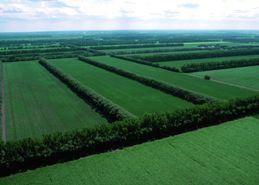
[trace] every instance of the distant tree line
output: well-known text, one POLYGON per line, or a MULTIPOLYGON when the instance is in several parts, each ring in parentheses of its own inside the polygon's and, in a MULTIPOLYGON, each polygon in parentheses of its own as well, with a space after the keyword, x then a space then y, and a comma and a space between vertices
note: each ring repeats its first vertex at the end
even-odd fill
POLYGON ((166 66, 160 66, 160 65, 156 63, 152 63, 144 60, 142 59, 134 58, 129 56, 125 56, 113 55, 112 54, 109 56, 116 58, 129 61, 132 62, 146 65, 150 66, 164 69, 170 71, 176 72, 180 72, 180 70, 178 68, 166 66))
MULTIPOLYGON (((115 55, 119 55, 134 54, 139 54, 156 53, 170 52, 183 51, 191 51, 208 50, 212 50, 214 49, 194 48, 186 48, 182 47, 184 48, 168 48, 154 49, 138 50, 131 50, 115 51, 107 51, 107 53, 115 55)), ((133 47, 132 49, 134 49, 133 47)))
POLYGON ((1 60, 0 61, 0 123, 2 126, 2 107, 3 97, 1 96, 3 96, 2 92, 3 94, 2 90, 3 86, 3 64, 1 60))
POLYGON ((79 51, 67 52, 62 52, 44 53, 36 53, 30 54, 32 53, 24 54, 11 55, 5 56, 1 56, 0 54, 0 59, 4 62, 12 62, 23 61, 38 60, 42 57, 47 58, 45 59, 50 59, 67 58, 73 58, 79 56, 77 55, 90 56, 98 56, 101 54, 97 54, 89 51, 83 50, 85 51, 77 50, 79 51))
POLYGON ((83 84, 72 77, 63 73, 63 72, 49 63, 48 63, 46 59, 42 58, 41 58, 39 62, 42 66, 43 66, 51 73, 70 88, 72 91, 85 101, 91 105, 98 111, 104 115, 110 122, 112 122, 130 117, 135 117, 134 115, 127 111, 123 108, 109 100, 83 84))
POLYGON ((176 87, 173 86, 157 80, 139 75, 111 66, 101 63, 95 61, 85 57, 81 56, 79 56, 79 60, 80 60, 89 64, 99 67, 117 74, 128 78, 139 82, 143 84, 159 90, 169 94, 185 100, 193 103, 194 104, 202 104, 214 101, 214 99, 199 95, 189 91, 176 87))
POLYGON ((252 59, 234 60, 229 61, 215 62, 198 63, 186 64, 181 67, 181 71, 184 72, 188 73, 193 72, 204 71, 222 69, 233 68, 242 67, 259 65, 259 58, 254 58, 252 59))
POLYGON ((147 56, 134 56, 134 58, 138 58, 143 59, 147 61, 154 62, 172 61, 179 60, 197 59, 202 58, 210 58, 221 57, 234 56, 253 55, 259 54, 259 49, 239 49, 235 50, 216 50, 206 52, 196 53, 190 53, 172 54, 159 54, 147 56))
POLYGON ((47 165, 70 160, 89 155, 112 150, 141 143, 148 141, 165 137, 189 131, 208 126, 215 125, 242 117, 254 115, 259 113, 259 97, 252 97, 244 99, 238 99, 227 102, 221 102, 210 104, 206 104, 186 109, 173 112, 150 114, 138 119, 127 119, 111 124, 103 124, 94 128, 87 128, 70 132, 53 134, 44 136, 40 139, 32 139, 30 138, 17 141, 4 143, 0 141, 0 166, 1 176, 5 176, 11 174, 47 165))
POLYGON ((101 50, 116 49, 129 49, 142 48, 153 47, 151 48, 158 47, 175 47, 184 46, 184 44, 182 43, 163 43, 159 44, 153 43, 149 43, 151 44, 137 44, 123 45, 119 45, 103 46, 99 46, 91 47, 91 49, 101 50))

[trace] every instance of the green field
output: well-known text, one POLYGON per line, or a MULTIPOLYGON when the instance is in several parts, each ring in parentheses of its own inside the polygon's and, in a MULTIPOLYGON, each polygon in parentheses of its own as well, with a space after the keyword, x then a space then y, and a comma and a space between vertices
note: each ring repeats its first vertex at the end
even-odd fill
POLYGON ((88 105, 82 100, 72 93, 65 85, 60 82, 46 70, 36 62, 19 62, 15 63, 4 63, 5 96, 6 130, 7 140, 16 140, 27 137, 38 137, 43 134, 47 134, 59 131, 66 131, 74 129, 92 126, 106 122, 106 120, 97 113, 88 105))
POLYGON ((253 66, 251 67, 246 67, 238 68, 226 69, 209 71, 193 73, 193 74, 203 78, 204 75, 208 75, 211 76, 212 80, 216 80, 225 83, 234 84, 240 86, 253 89, 259 91, 259 66, 253 66))
POLYGON ((188 75, 187 74, 177 73, 161 69, 152 67, 145 65, 135 63, 107 56, 102 56, 98 57, 89 57, 96 61, 104 63, 122 69, 141 75, 153 78, 182 88, 191 91, 198 93, 205 96, 209 96, 224 100, 239 97, 245 97, 257 94, 257 92, 232 86, 219 83, 205 80, 188 75))
POLYGON ((129 79, 88 64, 80 61, 76 59, 57 59, 55 60, 49 60, 52 64, 60 69, 65 73, 70 75, 78 80, 98 93, 124 108, 130 112, 138 116, 145 114, 143 113, 157 112, 170 111, 191 106, 193 105, 188 102, 183 100, 164 93, 155 89, 148 87, 137 82, 129 79))
POLYGON ((33 184, 56 185, 79 185, 83 184, 100 185, 143 185, 141 184, 153 185, 158 184, 163 185, 176 184, 183 185, 187 184, 198 185, 216 184, 225 185, 233 184, 238 185, 257 185, 259 180, 259 144, 259 120, 252 117, 249 117, 230 122, 217 126, 206 128, 172 137, 127 148, 117 151, 87 157, 74 161, 42 168, 8 177, 0 178, 0 185, 29 185, 33 184))
POLYGON ((226 57, 210 58, 200 59, 184 60, 163 62, 159 62, 159 64, 162 66, 166 66, 180 68, 184 65, 187 64, 199 63, 216 62, 222 62, 226 61, 235 60, 248 59, 259 58, 259 55, 251 55, 247 56, 236 56, 226 57))

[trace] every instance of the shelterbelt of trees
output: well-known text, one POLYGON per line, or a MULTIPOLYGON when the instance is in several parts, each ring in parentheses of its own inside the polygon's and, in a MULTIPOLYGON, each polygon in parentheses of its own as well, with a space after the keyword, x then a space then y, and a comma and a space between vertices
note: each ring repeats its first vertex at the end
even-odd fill
POLYGON ((142 76, 111 66, 101 63, 95 61, 82 56, 79 56, 79 60, 80 60, 89 64, 99 67, 117 74, 128 78, 139 82, 143 84, 162 91, 164 92, 180 98, 193 103, 194 104, 202 104, 214 101, 214 99, 199 95, 189 91, 167 84, 157 80, 142 76))
POLYGON ((181 67, 181 71, 186 73, 202 71, 212 70, 223 69, 241 67, 252 66, 259 65, 259 58, 252 58, 254 59, 249 59, 235 60, 219 62, 214 62, 198 63, 186 64, 181 67))
POLYGON ((58 52, 40 53, 29 53, 13 55, 1 56, 0 54, 0 60, 2 60, 2 62, 12 62, 38 60, 42 57, 46 58, 47 59, 65 58, 71 58, 79 56, 77 55, 90 56, 99 56, 103 54, 98 53, 94 53, 90 51, 84 50, 85 51, 78 50, 77 50, 70 52, 71 51, 63 52, 58 52))
POLYGON ((214 51, 216 50, 206 52, 196 53, 190 53, 172 54, 158 54, 147 56, 133 56, 136 58, 144 59, 144 60, 152 62, 160 62, 167 61, 184 60, 191 59, 208 58, 221 57, 234 56, 253 55, 259 54, 259 48, 255 48, 253 49, 244 49, 226 50, 222 50, 214 51))
MULTIPOLYGON (((40 139, 32 139, 30 138, 17 141, 4 143, 0 141, 0 166, 1 176, 5 176, 14 173, 42 166, 75 159, 84 156, 112 150, 152 140, 193 130, 200 128, 218 124, 228 121, 247 116, 254 115, 259 113, 259 96, 242 99, 238 99, 227 102, 218 102, 196 106, 185 110, 180 110, 173 112, 149 114, 141 118, 133 118, 127 119, 111 124, 103 124, 94 128, 88 128, 71 132, 63 133, 58 133, 44 136, 40 139)), ((44 65, 47 63, 43 61, 44 65)))
POLYGON ((51 73, 70 88, 71 90, 86 102, 93 106, 93 108, 94 108, 101 113, 111 122, 124 119, 130 117, 135 117, 135 116, 123 108, 104 97, 88 87, 87 87, 72 77, 63 73, 62 71, 48 63, 46 59, 42 58, 41 58, 39 62, 39 63, 43 66, 51 73))
POLYGON ((166 66, 161 66, 157 63, 153 63, 146 61, 142 59, 135 58, 128 56, 122 56, 110 54, 111 57, 113 57, 124 60, 136 63, 147 65, 154 67, 160 68, 170 71, 176 72, 180 72, 180 70, 178 68, 166 66))
POLYGON ((151 48, 156 47, 173 47, 184 46, 184 44, 182 43, 161 43, 159 44, 152 43, 148 44, 138 44, 122 45, 105 46, 98 46, 92 47, 90 48, 99 50, 116 49, 127 49, 142 48, 153 47, 151 48))

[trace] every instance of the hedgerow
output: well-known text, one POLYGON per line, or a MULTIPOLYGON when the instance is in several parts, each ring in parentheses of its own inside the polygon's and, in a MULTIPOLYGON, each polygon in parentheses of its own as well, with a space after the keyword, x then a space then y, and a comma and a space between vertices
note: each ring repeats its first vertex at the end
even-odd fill
POLYGON ((172 61, 179 60, 197 59, 202 58, 210 58, 221 57, 234 56, 253 55, 259 54, 259 49, 257 48, 253 48, 255 49, 244 49, 226 50, 220 50, 214 51, 216 50, 206 52, 194 53, 190 53, 172 54, 160 54, 145 56, 134 56, 135 58, 139 58, 147 61, 154 62, 172 61))
POLYGON ((212 70, 222 69, 233 68, 249 66, 252 66, 259 65, 259 58, 255 58, 253 59, 233 60, 229 61, 218 62, 214 62, 198 63, 186 64, 181 67, 181 70, 188 73, 193 72, 203 71, 212 70))
POLYGON ((46 59, 42 58, 41 58, 39 62, 42 66, 43 66, 56 77, 65 84, 75 93, 85 101, 91 105, 106 117, 111 122, 124 119, 130 117, 134 117, 134 115, 127 111, 123 108, 104 97, 100 95, 96 92, 88 87, 87 87, 72 77, 63 73, 62 71, 53 66, 49 63, 48 63, 46 59))
POLYGON ((142 48, 153 47, 151 48, 158 47, 173 47, 184 46, 184 44, 182 43, 163 43, 157 44, 151 43, 149 44, 136 44, 122 45, 100 46, 95 46, 90 48, 93 49, 99 50, 116 49, 127 49, 138 48, 142 48))
POLYGON ((129 61, 137 63, 146 65, 150 66, 164 69, 170 71, 176 72, 180 72, 180 70, 178 68, 165 66, 160 66, 160 65, 156 63, 152 63, 141 59, 134 58, 129 56, 125 56, 113 55, 112 54, 109 56, 116 58, 129 61))
POLYGON ((111 124, 100 125, 94 128, 88 128, 71 132, 63 133, 58 133, 50 135, 46 135, 41 139, 32 139, 30 138, 17 141, 4 143, 0 142, 0 166, 1 176, 9 175, 9 174, 59 162, 62 162, 78 158, 84 156, 112 150, 168 136, 173 135, 200 128, 218 124, 239 118, 252 115, 259 113, 259 96, 242 99, 238 99, 227 102, 219 102, 201 105, 186 109, 173 112, 150 114, 138 119, 127 119, 111 124))
POLYGON ((163 82, 150 78, 149 78, 142 76, 111 66, 101 63, 95 61, 85 57, 81 56, 79 56, 79 60, 93 65, 104 69, 120 75, 131 79, 139 82, 143 84, 162 91, 180 98, 193 103, 194 104, 201 104, 210 102, 214 101, 213 99, 203 96, 187 91, 163 82))

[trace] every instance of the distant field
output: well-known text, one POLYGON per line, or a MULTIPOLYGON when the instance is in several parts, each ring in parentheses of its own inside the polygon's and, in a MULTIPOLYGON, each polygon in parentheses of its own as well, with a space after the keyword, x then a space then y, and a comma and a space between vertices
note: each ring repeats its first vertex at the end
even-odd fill
POLYGON ((250 67, 247 67, 237 68, 218 70, 209 71, 193 73, 193 74, 203 78, 204 75, 208 75, 211 76, 212 80, 216 80, 221 81, 227 83, 233 84, 249 88, 259 91, 259 66, 254 66, 250 67))
POLYGON ((247 56, 236 56, 226 57, 210 58, 200 59, 184 60, 163 62, 159 62, 160 65, 162 66, 166 66, 179 68, 186 64, 199 63, 216 62, 220 62, 232 60, 250 59, 255 58, 259 58, 259 55, 249 55, 247 56))
POLYGON ((205 80, 181 73, 177 73, 157 68, 152 67, 123 60, 107 56, 102 56, 98 57, 89 57, 96 61, 114 66, 118 68, 122 69, 141 75, 156 79, 191 91, 201 94, 205 96, 209 96, 224 100, 234 98, 241 97, 245 97, 257 94, 257 93, 252 91, 236 87, 210 81, 205 80))
POLYGON ((5 94, 6 122, 7 140, 16 140, 27 137, 39 137, 43 134, 47 134, 59 131, 66 131, 74 129, 92 126, 106 122, 106 120, 97 113, 88 105, 75 95, 64 85, 55 78, 36 62, 19 62, 15 63, 4 63, 5 94))
POLYGON ((164 93, 155 89, 148 87, 137 82, 121 76, 115 74, 91 65, 87 64, 76 59, 57 59, 55 60, 48 60, 55 66, 62 70, 63 72, 72 76, 87 86, 91 88, 103 96, 109 99, 115 103, 123 107, 130 112, 134 114, 139 116, 145 114, 143 113, 170 111, 191 106, 193 105, 188 102, 183 100, 164 93))
POLYGON ((7 185, 29 185, 33 184, 56 185, 70 184, 81 185, 85 184, 98 185, 139 185, 143 184, 152 185, 158 184, 163 185, 175 184, 184 185, 218 184, 223 185, 235 184, 236 185, 258 185, 259 177, 259 169, 258 165, 259 161, 259 152, 258 148, 259 138, 259 120, 252 117, 248 117, 239 120, 233 121, 217 126, 206 128, 172 137, 151 142, 108 153, 101 154, 83 158, 79 160, 51 166, 3 178, 0 179, 0 184, 7 185))

